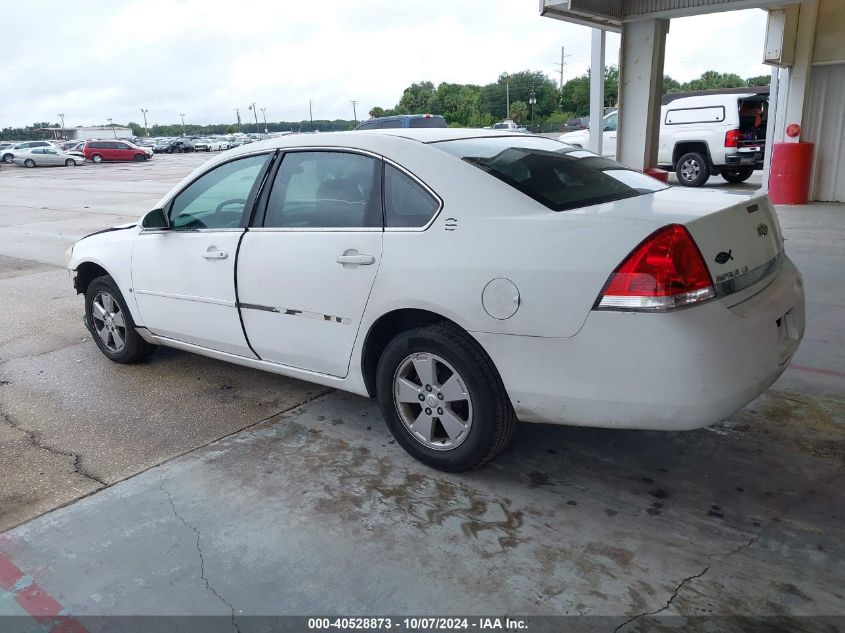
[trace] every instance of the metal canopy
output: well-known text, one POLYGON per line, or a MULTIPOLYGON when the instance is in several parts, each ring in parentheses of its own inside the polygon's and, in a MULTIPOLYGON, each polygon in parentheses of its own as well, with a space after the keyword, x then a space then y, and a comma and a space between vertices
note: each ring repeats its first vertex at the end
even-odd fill
POLYGON ((679 17, 753 8, 765 8, 784 5, 790 0, 540 0, 540 12, 543 16, 619 33, 623 23, 644 19, 657 18, 669 19, 679 17))

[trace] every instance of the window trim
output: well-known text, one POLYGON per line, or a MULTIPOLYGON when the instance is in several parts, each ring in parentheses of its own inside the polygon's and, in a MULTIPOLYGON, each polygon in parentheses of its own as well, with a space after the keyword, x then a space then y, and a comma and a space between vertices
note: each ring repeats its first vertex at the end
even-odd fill
POLYGON ((434 197, 438 204, 437 208, 428 223, 421 227, 393 227, 389 228, 385 226, 384 205, 384 168, 380 170, 382 175, 381 190, 382 214, 382 227, 262 227, 266 214, 266 210, 272 186, 263 188, 258 204, 249 227, 249 231, 272 232, 420 232, 427 230, 435 221, 444 207, 443 199, 421 179, 412 172, 389 158, 371 151, 356 148, 335 146, 304 146, 302 147, 280 148, 278 158, 273 168, 266 178, 267 182, 274 181, 277 173, 284 161, 284 156, 289 153, 298 152, 313 152, 317 151, 341 153, 350 153, 363 155, 391 165, 408 176, 434 197))
POLYGON ((706 124, 705 123, 715 124, 724 123, 726 119, 726 107, 722 104, 715 104, 717 105, 701 106, 682 108, 667 109, 664 118, 664 125, 668 126, 673 125, 706 124), (721 119, 713 120, 699 120, 672 122, 669 121, 669 115, 675 112, 681 112, 701 110, 717 110, 721 108, 721 119))
POLYGON ((238 155, 217 163, 211 168, 204 171, 171 196, 161 207, 169 220, 172 205, 176 198, 197 181, 215 169, 234 161, 255 156, 267 155, 269 159, 256 180, 253 187, 247 200, 244 211, 249 207, 249 213, 244 213, 239 227, 175 229, 171 227, 163 228, 142 228, 139 233, 144 234, 167 233, 199 233, 245 231, 256 214, 256 206, 265 188, 268 173, 273 167, 279 152, 275 149, 255 151, 238 155))

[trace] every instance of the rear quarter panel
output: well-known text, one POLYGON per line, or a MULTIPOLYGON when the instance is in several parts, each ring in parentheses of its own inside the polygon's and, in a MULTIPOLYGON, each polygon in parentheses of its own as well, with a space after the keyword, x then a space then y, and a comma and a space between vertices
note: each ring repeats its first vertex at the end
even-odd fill
POLYGON ((397 161, 418 176, 443 198, 443 209, 426 231, 385 231, 381 263, 363 325, 363 332, 380 316, 395 309, 412 307, 430 310, 451 319, 469 331, 476 331, 550 337, 571 337, 580 330, 608 276, 637 243, 655 229, 654 221, 604 216, 599 204, 589 213, 575 211, 554 212, 488 174, 442 151, 421 145, 419 155, 405 154, 397 161), (509 319, 495 319, 487 313, 481 300, 484 287, 495 278, 507 278, 517 286, 521 298, 517 312, 509 319))

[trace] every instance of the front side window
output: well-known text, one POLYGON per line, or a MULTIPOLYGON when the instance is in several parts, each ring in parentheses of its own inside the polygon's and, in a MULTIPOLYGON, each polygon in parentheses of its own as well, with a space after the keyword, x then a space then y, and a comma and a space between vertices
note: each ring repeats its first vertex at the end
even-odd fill
POLYGON ((379 126, 381 129, 394 128, 403 128, 403 121, 400 119, 388 119, 380 122, 379 126))
POLYGON ((230 161, 211 170, 194 181, 173 200, 170 211, 170 223, 173 229, 209 229, 238 228, 254 189, 257 185, 258 178, 269 158, 270 154, 262 154, 230 161))
POLYGON ((352 153, 321 151, 305 151, 286 154, 276 175, 268 202, 264 224, 265 227, 308 229, 313 228, 351 228, 380 227, 382 223, 379 179, 380 171, 380 162, 370 157, 352 153))
POLYGON ((391 165, 386 165, 384 176, 384 199, 385 227, 420 227, 425 226, 439 209, 439 201, 409 176, 391 165))
POLYGON ((604 131, 616 131, 618 123, 618 113, 614 113, 604 118, 604 131))
POLYGON ((554 211, 561 211, 648 194, 666 188, 660 181, 630 169, 619 163, 550 139, 503 137, 478 138, 432 143, 432 146, 454 155, 536 200, 554 211))

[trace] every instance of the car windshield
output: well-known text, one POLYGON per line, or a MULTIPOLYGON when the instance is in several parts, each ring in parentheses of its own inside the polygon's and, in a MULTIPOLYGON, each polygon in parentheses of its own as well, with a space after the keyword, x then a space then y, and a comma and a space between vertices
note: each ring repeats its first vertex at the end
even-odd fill
POLYGON ((649 194, 667 187, 661 182, 616 162, 550 139, 538 138, 518 138, 510 137, 488 137, 436 142, 431 145, 451 154, 497 178, 555 211, 560 211, 649 194))

